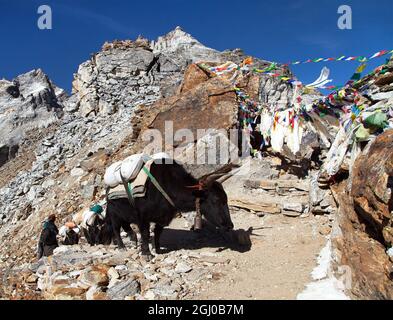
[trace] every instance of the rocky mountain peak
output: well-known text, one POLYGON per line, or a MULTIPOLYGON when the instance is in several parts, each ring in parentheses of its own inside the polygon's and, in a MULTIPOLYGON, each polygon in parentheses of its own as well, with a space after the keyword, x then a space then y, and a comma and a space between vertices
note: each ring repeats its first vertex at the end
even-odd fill
POLYGON ((151 41, 151 47, 154 53, 160 53, 173 54, 175 53, 180 54, 186 58, 190 59, 194 62, 198 59, 208 58, 210 60, 216 61, 217 57, 218 51, 212 49, 205 46, 196 39, 190 34, 184 31, 181 27, 177 26, 176 28, 165 35, 160 37, 155 41, 151 41))
POLYGON ((26 131, 45 126, 57 120, 62 114, 62 104, 67 97, 66 92, 55 85, 51 82, 46 74, 40 69, 35 69, 18 76, 13 81, 5 80, 0 80, 0 166, 14 156, 14 152, 9 151, 16 149, 19 141, 26 131))
POLYGON ((194 45, 198 45, 203 46, 201 43, 189 34, 183 31, 181 27, 177 26, 176 28, 165 35, 160 37, 155 41, 151 41, 151 46, 154 52, 163 52, 161 51, 173 52, 178 50, 182 48, 188 48, 194 45))

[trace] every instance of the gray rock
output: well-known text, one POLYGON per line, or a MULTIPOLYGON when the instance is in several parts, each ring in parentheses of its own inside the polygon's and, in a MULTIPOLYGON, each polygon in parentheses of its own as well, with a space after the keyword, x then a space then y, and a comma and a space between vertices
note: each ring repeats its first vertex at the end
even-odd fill
POLYGON ((283 210, 289 211, 293 211, 298 213, 302 213, 304 210, 304 205, 300 203, 283 203, 283 210))
POLYGON ((177 264, 175 268, 175 272, 178 273, 186 273, 191 271, 192 269, 192 267, 186 263, 185 262, 181 262, 177 264))
POLYGON ((79 103, 77 95, 72 95, 71 97, 64 102, 64 111, 71 113, 77 111, 79 108, 79 103))
POLYGON ((128 279, 130 280, 122 281, 120 282, 108 289, 107 294, 110 299, 115 300, 123 300, 128 296, 133 296, 140 293, 140 285, 138 281, 133 279, 128 279))
POLYGON ((67 252, 63 254, 53 256, 53 262, 57 264, 59 267, 63 267, 62 266, 66 267, 70 265, 74 265, 76 267, 82 267, 87 266, 93 263, 93 259, 91 256, 84 252, 78 252, 73 251, 75 252, 67 252))
POLYGON ((82 190, 81 195, 83 199, 93 200, 95 192, 95 188, 96 189, 94 185, 87 185, 82 188, 82 190))
POLYGON ((158 284, 157 286, 151 289, 157 296, 164 297, 172 299, 176 299, 177 296, 176 289, 174 286, 168 284, 162 285, 163 284, 158 284))
POLYGON ((84 175, 85 173, 85 171, 81 168, 73 168, 70 173, 71 176, 74 177, 79 177, 84 175))
POLYGON ((34 185, 29 191, 26 196, 26 199, 30 202, 31 202, 36 199, 37 195, 37 189, 34 185))
POLYGON ((167 256, 169 257, 166 257, 163 261, 164 264, 171 265, 175 264, 176 260, 177 259, 171 256, 167 256))
MULTIPOLYGON (((8 115, 0 118, 0 145, 8 148, 6 161, 9 161, 9 146, 18 145, 20 150, 27 148, 33 148, 31 157, 34 161, 30 170, 20 170, 4 187, 0 188, 0 217, 3 224, 0 229, 0 235, 10 234, 22 223, 15 219, 24 209, 27 201, 32 201, 31 223, 40 223, 37 213, 52 208, 66 217, 65 207, 72 203, 78 206, 85 200, 91 200, 94 195, 105 195, 100 179, 94 179, 68 194, 77 178, 86 174, 76 167, 85 156, 86 147, 94 152, 100 148, 105 148, 110 153, 119 148, 122 141, 131 134, 130 121, 134 116, 135 107, 140 104, 149 105, 161 97, 165 97, 173 94, 182 80, 185 69, 191 62, 199 60, 221 62, 229 60, 239 63, 246 57, 240 50, 221 52, 206 47, 181 29, 177 29, 151 43, 147 41, 113 43, 80 66, 73 82, 73 94, 69 99, 64 91, 54 85, 41 70, 34 70, 11 81, 0 80, 0 113, 8 115), (53 185, 54 174, 66 196, 45 194, 45 190, 53 185), (33 129, 33 140, 24 136, 27 129, 33 129), (61 173, 64 167, 66 172, 72 171, 71 177, 61 173), (21 189, 26 196, 17 197, 21 189), (33 143, 37 139, 37 148, 33 143), (83 150, 83 156, 79 153, 83 150)), ((95 259, 110 261, 110 257, 95 257, 83 251, 73 251, 53 256, 53 263, 60 267, 72 265, 83 267, 88 265, 95 259)), ((285 95, 290 93, 290 89, 279 81, 263 79, 263 87, 270 99, 286 100, 285 95)), ((113 265, 126 264, 130 257, 123 256, 112 260, 113 265)), ((257 68, 262 68, 270 63, 255 58, 257 68)), ((172 268, 168 268, 167 273, 179 277, 172 268)))
POLYGON ((46 189, 50 187, 55 185, 55 181, 52 179, 49 179, 45 180, 42 184, 42 188, 46 189))

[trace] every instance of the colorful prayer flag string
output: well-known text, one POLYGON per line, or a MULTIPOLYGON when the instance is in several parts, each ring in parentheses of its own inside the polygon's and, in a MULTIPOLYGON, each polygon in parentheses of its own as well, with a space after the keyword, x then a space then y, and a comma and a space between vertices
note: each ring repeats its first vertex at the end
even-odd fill
POLYGON ((333 61, 353 61, 366 62, 373 59, 389 54, 393 54, 393 50, 381 50, 372 55, 368 57, 362 56, 347 56, 343 55, 339 57, 335 58, 322 58, 308 59, 304 61, 299 61, 289 62, 283 65, 287 66, 290 65, 294 65, 310 63, 328 62, 333 61))

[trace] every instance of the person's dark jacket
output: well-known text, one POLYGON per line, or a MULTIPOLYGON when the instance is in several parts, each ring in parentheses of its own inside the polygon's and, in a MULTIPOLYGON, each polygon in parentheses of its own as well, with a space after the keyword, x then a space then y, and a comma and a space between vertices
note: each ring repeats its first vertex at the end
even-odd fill
POLYGON ((58 245, 57 239, 56 237, 58 233, 58 229, 53 221, 45 221, 43 229, 41 233, 38 245, 38 251, 37 256, 39 260, 42 256, 48 256, 52 255, 54 250, 58 245))

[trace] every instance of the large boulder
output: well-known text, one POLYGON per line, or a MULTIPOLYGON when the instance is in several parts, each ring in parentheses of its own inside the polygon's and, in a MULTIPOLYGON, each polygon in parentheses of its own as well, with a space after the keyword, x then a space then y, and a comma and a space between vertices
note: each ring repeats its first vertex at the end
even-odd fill
MULTIPOLYGON (((161 99, 151 106, 145 106, 136 112, 137 116, 132 120, 134 129, 136 143, 133 152, 140 152, 143 148, 146 153, 154 153, 164 151, 183 163, 190 165, 210 164, 209 169, 213 170, 238 157, 238 103, 234 87, 228 76, 216 77, 208 73, 195 64, 191 64, 185 72, 184 80, 177 90, 176 94, 170 97, 161 99)), ((251 75, 239 78, 238 86, 249 93, 250 97, 257 97, 259 92, 259 77, 251 75)))
POLYGON ((363 154, 356 160, 353 171, 352 186, 352 194, 354 201, 355 209, 359 216, 365 220, 373 230, 374 236, 388 246, 393 246, 393 240, 392 220, 393 200, 392 190, 393 186, 393 130, 389 130, 377 137, 370 147, 368 151, 363 154))
MULTIPOLYGON (((236 95, 231 84, 223 81, 219 78, 212 78, 179 95, 161 100, 155 104, 153 108, 161 111, 148 126, 148 128, 157 129, 164 135, 165 131, 165 122, 170 121, 173 125, 173 132, 183 129, 189 129, 193 133, 196 140, 198 129, 218 129, 222 128, 229 129, 234 127, 237 122, 237 112, 238 106, 236 100, 236 95)), ((174 141, 175 145, 179 144, 182 141, 174 141)))

